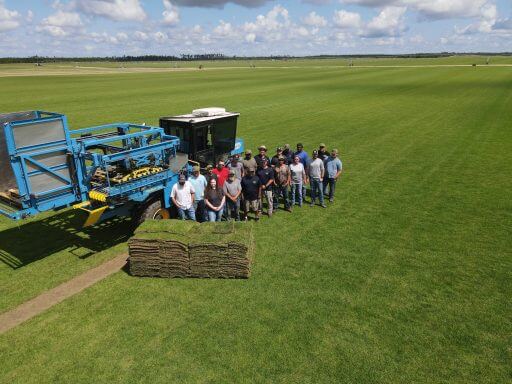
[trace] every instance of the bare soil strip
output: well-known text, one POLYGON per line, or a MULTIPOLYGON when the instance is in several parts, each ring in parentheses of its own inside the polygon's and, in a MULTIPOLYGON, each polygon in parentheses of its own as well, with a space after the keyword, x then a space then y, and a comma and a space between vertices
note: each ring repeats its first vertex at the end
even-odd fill
POLYGON ((123 254, 113 259, 78 276, 30 300, 11 310, 0 315, 0 335, 37 315, 68 298, 80 292, 103 279, 120 270, 126 263, 128 254, 123 254))
MULTIPOLYGON (((257 66, 253 68, 241 66, 221 67, 212 67, 200 69, 195 67, 173 68, 158 67, 150 68, 146 67, 130 68, 116 68, 87 66, 79 67, 70 67, 60 66, 59 69, 14 69, 2 71, 0 67, 0 77, 37 76, 61 76, 111 74, 155 73, 164 73, 198 71, 227 70, 245 69, 249 70, 268 69, 330 69, 343 68, 347 69, 368 68, 437 68, 460 67, 471 67, 474 65, 468 64, 427 64, 423 65, 355 65, 351 67, 344 65, 308 66, 257 66)), ((488 67, 512 67, 512 64, 492 64, 488 65, 478 65, 479 68, 488 67)))

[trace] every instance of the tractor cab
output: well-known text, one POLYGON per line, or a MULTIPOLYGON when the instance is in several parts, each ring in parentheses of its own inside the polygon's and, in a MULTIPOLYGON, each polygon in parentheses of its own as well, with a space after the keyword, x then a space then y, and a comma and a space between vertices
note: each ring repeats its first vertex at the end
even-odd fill
POLYGON ((243 139, 236 139, 237 123, 239 113, 228 112, 223 108, 205 108, 194 110, 191 114, 163 117, 160 118, 160 127, 163 128, 166 134, 176 136, 180 138, 180 146, 178 151, 187 155, 189 160, 199 163, 203 167, 209 164, 214 164, 221 160, 226 161, 231 155, 240 154, 244 151, 244 146, 243 139))

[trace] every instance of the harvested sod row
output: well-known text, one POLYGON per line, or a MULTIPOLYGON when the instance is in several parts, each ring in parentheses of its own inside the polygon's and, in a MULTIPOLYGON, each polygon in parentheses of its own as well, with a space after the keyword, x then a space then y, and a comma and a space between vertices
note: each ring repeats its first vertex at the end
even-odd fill
POLYGON ((253 241, 252 225, 248 223, 225 222, 219 223, 198 223, 190 221, 170 220, 150 220, 143 223, 136 231, 134 235, 129 241, 129 258, 130 272, 133 276, 150 277, 179 278, 193 277, 202 278, 248 278, 250 274, 250 269, 254 246, 253 241))

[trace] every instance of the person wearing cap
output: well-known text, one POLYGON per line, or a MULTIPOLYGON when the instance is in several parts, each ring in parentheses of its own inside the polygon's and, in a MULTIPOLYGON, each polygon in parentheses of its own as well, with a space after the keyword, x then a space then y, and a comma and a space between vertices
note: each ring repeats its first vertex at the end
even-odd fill
POLYGON ((279 166, 279 158, 282 156, 283 152, 283 148, 281 147, 277 147, 276 152, 276 153, 271 159, 270 164, 272 168, 279 166))
POLYGON ((274 200, 274 210, 277 210, 279 206, 279 198, 282 197, 284 202, 285 209, 291 212, 290 203, 288 196, 288 188, 291 182, 291 175, 289 166, 286 163, 285 157, 281 155, 278 159, 279 163, 274 169, 275 177, 274 200))
POLYGON ((178 214, 181 220, 185 220, 187 219, 195 221, 196 219, 195 215, 195 211, 193 203, 195 199, 195 192, 194 188, 190 182, 186 180, 185 174, 180 174, 178 183, 173 186, 171 192, 171 200, 178 210, 178 214))
MULTIPOLYGON (((273 199, 274 175, 274 171, 269 165, 269 159, 262 159, 262 167, 257 173, 261 183, 262 194, 265 198, 267 202, 267 209, 268 217, 272 217, 273 209, 273 199)), ((263 205, 261 200, 261 211, 263 211, 263 205)))
POLYGON ((256 161, 252 155, 252 151, 249 149, 248 148, 245 152, 245 156, 243 160, 242 159, 242 163, 244 170, 244 177, 246 173, 247 174, 249 168, 257 168, 257 164, 256 161))
POLYGON ((216 222, 221 221, 225 201, 225 197, 222 189, 218 187, 217 180, 213 178, 211 178, 205 192, 205 203, 207 210, 208 218, 210 222, 216 222))
MULTIPOLYGON (((297 149, 293 156, 298 156, 300 160, 304 167, 305 173, 306 171, 306 177, 309 173, 308 172, 308 168, 310 161, 310 159, 306 151, 305 151, 302 143, 297 143, 296 148, 297 149)), ((302 198, 305 199, 306 195, 306 185, 308 182, 307 176, 306 178, 303 182, 302 187, 302 198)))
POLYGON ((342 173, 342 161, 338 157, 338 149, 333 149, 330 156, 328 158, 325 163, 326 167, 326 174, 327 172, 325 192, 327 191, 327 184, 329 187, 329 201, 332 203, 334 200, 334 196, 336 184, 338 179, 342 173))
POLYGON ((324 198, 323 182, 325 171, 324 163, 318 156, 318 151, 314 150, 312 154, 313 158, 309 165, 308 170, 311 189, 311 201, 310 206, 314 206, 316 198, 318 196, 320 204, 325 209, 324 198))
POLYGON ((241 157, 237 154, 232 157, 232 158, 229 164, 228 163, 228 168, 229 170, 234 172, 235 173, 235 177, 239 180, 241 180, 244 175, 244 168, 243 164, 239 161, 241 157))
POLYGON ((236 222, 240 220, 240 196, 242 192, 241 181, 237 178, 234 170, 230 170, 229 173, 228 178, 224 184, 223 189, 224 196, 226 197, 225 211, 227 219, 229 220, 234 218, 236 222))
POLYGON ((200 174, 200 166, 194 166, 192 174, 189 178, 189 182, 193 187, 195 191, 195 198, 193 203, 195 211, 196 219, 201 222, 203 221, 207 221, 207 217, 205 205, 204 200, 204 192, 207 185, 207 181, 204 175, 200 174))
POLYGON ((267 150, 266 146, 262 145, 258 147, 259 154, 254 157, 257 164, 257 170, 261 170, 263 167, 263 161, 266 160, 267 160, 268 164, 270 164, 270 160, 267 155, 267 150))
POLYGON ((225 162, 221 160, 217 163, 217 167, 212 171, 217 177, 217 181, 219 189, 220 188, 222 188, 224 184, 228 177, 229 170, 225 166, 225 162))
POLYGON ((242 187, 242 191, 244 203, 244 220, 247 221, 248 219, 248 215, 250 211, 255 212, 256 216, 255 219, 259 221, 260 213, 261 187, 261 183, 259 177, 255 173, 256 167, 249 167, 247 172, 243 178, 241 183, 242 187))
POLYGON ((214 169, 212 164, 208 164, 206 168, 207 173, 206 176, 207 184, 213 178, 217 180, 218 179, 217 175, 213 172, 214 169))
POLYGON ((304 148, 302 143, 298 143, 296 146, 296 152, 292 155, 299 157, 300 161, 303 165, 305 169, 307 169, 309 157, 306 151, 304 151, 304 148))
POLYGON ((303 186, 307 179, 307 177, 304 166, 300 161, 299 156, 295 156, 293 163, 289 166, 290 170, 291 178, 291 207, 298 203, 299 207, 302 207, 303 199, 303 186))
POLYGON ((329 153, 324 143, 320 143, 318 151, 318 156, 321 160, 325 162, 329 156, 329 153))
POLYGON ((286 159, 286 163, 287 165, 291 165, 293 162, 293 152, 290 147, 290 144, 285 144, 283 150, 282 154, 286 159))

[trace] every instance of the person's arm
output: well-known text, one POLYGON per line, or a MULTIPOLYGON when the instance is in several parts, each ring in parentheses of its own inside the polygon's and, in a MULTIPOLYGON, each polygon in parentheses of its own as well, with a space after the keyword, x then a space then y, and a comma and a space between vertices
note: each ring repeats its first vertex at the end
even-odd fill
POLYGON ((304 184, 308 184, 308 178, 304 167, 303 166, 302 174, 304 182, 304 184))
POLYGON ((195 200, 195 189, 190 182, 190 190, 192 202, 196 201, 195 200))
POLYGON ((323 161, 319 164, 321 164, 320 168, 321 170, 321 176, 320 181, 323 181, 325 174, 325 169, 323 161))
POLYGON ((214 210, 217 208, 213 206, 209 201, 206 195, 205 196, 204 200, 207 207, 213 210, 214 210))
POLYGON ((234 201, 235 203, 240 196, 242 192, 242 188, 240 183, 239 185, 238 192, 236 194, 233 199, 233 203, 234 201))
POLYGON ((176 194, 176 190, 173 186, 173 188, 171 192, 171 199, 174 205, 178 208, 182 207, 181 206, 176 200, 175 198, 176 194))
POLYGON ((335 179, 336 181, 341 174, 342 174, 342 165, 341 160, 340 163, 339 161, 337 165, 338 167, 338 171, 335 177, 335 179))
POLYGON ((225 197, 224 195, 219 206, 214 210, 219 211, 220 211, 223 206, 225 202, 225 197))
POLYGON ((291 185, 291 172, 288 166, 287 171, 287 180, 285 184, 285 186, 287 186, 291 185))
MULTIPOLYGON (((271 186, 274 182, 274 177, 276 176, 271 176, 271 177, 267 183, 265 189, 266 189, 271 186)), ((275 171, 271 170, 272 173, 275 173, 273 172, 275 171)))

